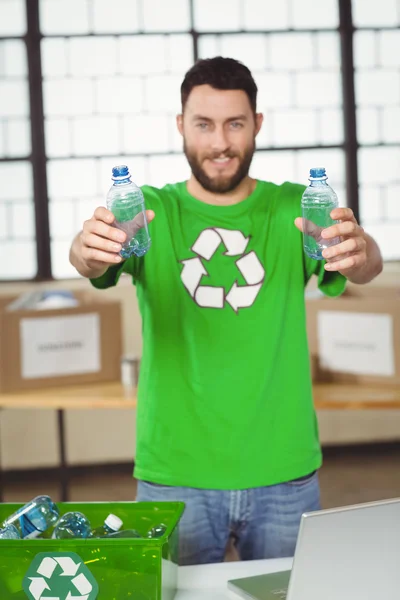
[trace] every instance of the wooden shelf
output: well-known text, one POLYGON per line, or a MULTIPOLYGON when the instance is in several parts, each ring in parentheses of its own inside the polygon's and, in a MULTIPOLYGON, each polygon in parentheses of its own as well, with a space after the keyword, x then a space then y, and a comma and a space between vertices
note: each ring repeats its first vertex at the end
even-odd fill
MULTIPOLYGON (((67 386, 60 388, 55 388, 0 394, 0 408, 25 409, 31 408, 40 409, 79 409, 83 410, 94 409, 132 409, 136 407, 136 390, 127 393, 119 382, 92 384, 77 386, 67 386)), ((340 409, 357 410, 380 409, 400 409, 400 386, 385 386, 376 384, 372 385, 328 383, 315 383, 313 387, 315 406, 317 410, 336 410, 340 409)))
POLYGON ((77 386, 66 386, 58 388, 52 388, 30 391, 23 391, 0 394, 0 408, 25 409, 33 408, 38 409, 78 409, 82 410, 95 409, 131 409, 136 407, 136 389, 131 392, 125 392, 123 386, 117 382, 112 383, 92 384, 88 384, 77 386))
POLYGON ((355 410, 400 409, 400 385, 358 384, 354 383, 350 384, 340 383, 319 383, 313 385, 314 393, 314 402, 317 410, 328 409, 332 410, 343 409, 355 410))

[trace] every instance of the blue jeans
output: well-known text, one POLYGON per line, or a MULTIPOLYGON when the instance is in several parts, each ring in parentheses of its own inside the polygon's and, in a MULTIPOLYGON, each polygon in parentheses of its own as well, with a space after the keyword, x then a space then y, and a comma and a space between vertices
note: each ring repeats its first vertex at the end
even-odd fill
POLYGON ((180 565, 187 565, 223 562, 228 541, 231 535, 241 560, 287 557, 293 556, 295 548, 301 516, 303 512, 320 510, 320 498, 318 472, 285 483, 264 487, 230 491, 220 490, 207 490, 184 487, 171 487, 142 481, 138 481, 137 501, 183 501, 186 507, 179 526, 179 556, 175 558, 180 565))

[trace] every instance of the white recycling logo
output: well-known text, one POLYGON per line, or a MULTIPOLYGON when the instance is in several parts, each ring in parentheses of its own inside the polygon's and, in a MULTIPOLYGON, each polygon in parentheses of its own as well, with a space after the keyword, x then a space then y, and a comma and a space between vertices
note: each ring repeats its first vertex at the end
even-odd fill
POLYGON ((74 561, 72 557, 67 555, 63 556, 44 556, 37 568, 34 576, 26 576, 27 582, 27 589, 29 596, 36 600, 90 600, 97 596, 97 584, 93 578, 89 570, 83 564, 83 571, 78 574, 82 563, 74 561), (49 596, 46 592, 51 591, 55 577, 64 580, 57 585, 58 591, 63 590, 62 597, 53 595, 49 596), (61 573, 54 575, 57 566, 61 567, 61 573), (72 584, 74 591, 69 590, 72 584))
POLYGON ((254 251, 246 252, 250 237, 245 237, 241 231, 216 228, 207 228, 201 232, 191 249, 197 256, 193 258, 182 260, 183 267, 181 277, 183 284, 195 302, 201 307, 222 309, 226 301, 236 313, 241 308, 248 308, 253 304, 262 286, 265 275, 265 269, 254 251), (222 242, 226 248, 225 256, 239 257, 235 262, 247 285, 238 285, 236 280, 227 294, 223 287, 200 285, 202 277, 209 275, 201 259, 209 262, 222 242))

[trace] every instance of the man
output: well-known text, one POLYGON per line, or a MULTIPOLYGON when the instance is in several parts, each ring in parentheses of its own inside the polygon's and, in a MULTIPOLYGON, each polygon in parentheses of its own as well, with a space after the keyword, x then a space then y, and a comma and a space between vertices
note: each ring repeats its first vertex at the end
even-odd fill
POLYGON ((115 217, 103 207, 99 207, 72 244, 70 261, 97 289, 115 285, 123 272, 133 276, 143 321, 144 348, 139 389, 135 475, 139 479, 137 500, 182 500, 187 504, 180 528, 179 563, 190 564, 223 561, 228 538, 233 535, 241 559, 291 556, 294 552, 301 513, 319 508, 318 470, 322 460, 313 405, 306 331, 304 288, 313 273, 318 277, 319 288, 332 297, 344 290, 346 278, 355 283, 367 283, 381 271, 382 261, 377 245, 358 225, 350 208, 335 208, 331 217, 341 222, 323 231, 326 239, 342 236, 339 244, 323 251, 327 262, 310 260, 303 252, 299 211, 304 186, 288 183, 279 186, 250 178, 248 174, 263 116, 256 112, 257 87, 248 68, 233 59, 219 57, 197 62, 187 73, 181 86, 182 112, 176 119, 192 174, 188 181, 157 189, 145 186, 143 190, 151 224, 152 246, 143 259, 132 257, 123 262, 118 254, 125 235, 112 226, 115 217))

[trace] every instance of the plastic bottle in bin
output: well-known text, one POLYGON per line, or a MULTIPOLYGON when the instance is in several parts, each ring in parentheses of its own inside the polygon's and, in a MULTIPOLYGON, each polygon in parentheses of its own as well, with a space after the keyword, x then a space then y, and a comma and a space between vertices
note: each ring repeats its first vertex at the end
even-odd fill
POLYGON ((86 538, 91 537, 91 532, 92 530, 90 522, 84 514, 80 512, 74 511, 72 512, 68 512, 63 515, 58 522, 54 530, 52 537, 56 539, 63 539, 86 538))
POLYGON ((326 247, 334 245, 340 242, 340 238, 329 239, 325 239, 321 237, 322 230, 336 223, 330 216, 331 211, 338 207, 338 199, 336 193, 327 183, 326 169, 324 167, 310 168, 310 184, 306 189, 303 194, 301 202, 304 232, 303 237, 304 250, 309 257, 318 260, 323 260, 322 252, 326 247))
POLYGON ((142 538, 142 537, 139 532, 138 532, 134 529, 125 529, 127 530, 122 530, 115 532, 111 533, 106 537, 113 538, 142 538))
POLYGON ((10 524, 2 528, 0 528, 0 540, 5 539, 9 540, 12 539, 21 539, 21 537, 17 529, 14 525, 10 524))
POLYGON ((159 524, 149 529, 147 533, 147 538, 157 538, 162 537, 165 533, 167 529, 166 525, 162 523, 159 524))
POLYGON ((106 537, 111 534, 118 532, 122 528, 123 522, 120 518, 113 514, 109 514, 105 520, 103 525, 94 529, 93 529, 91 533, 92 537, 106 537))
POLYGON ((131 176, 126 165, 117 166, 112 169, 112 178, 114 182, 107 195, 107 207, 114 215, 116 219, 114 223, 115 227, 119 228, 127 234, 127 238, 119 254, 126 259, 133 255, 141 257, 149 250, 151 243, 146 215, 144 197, 142 191, 135 183, 131 181, 131 176))
POLYGON ((35 538, 53 526, 59 520, 59 512, 56 505, 49 496, 44 495, 36 497, 7 518, 3 523, 3 527, 10 525, 14 525, 18 531, 20 537, 26 539, 35 538))

